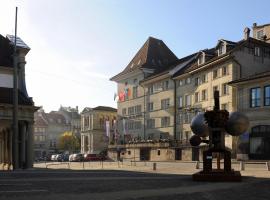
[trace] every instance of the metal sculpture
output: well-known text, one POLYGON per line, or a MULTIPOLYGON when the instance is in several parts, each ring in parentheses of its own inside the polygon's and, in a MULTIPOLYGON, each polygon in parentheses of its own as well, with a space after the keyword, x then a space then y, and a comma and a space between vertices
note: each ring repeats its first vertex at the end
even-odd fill
POLYGON ((231 152, 225 148, 225 132, 226 132, 233 136, 238 136, 244 133, 248 128, 249 124, 249 120, 244 114, 237 112, 231 114, 226 110, 220 110, 219 105, 219 91, 214 91, 214 100, 215 102, 213 111, 208 111, 203 114, 201 113, 199 114, 192 120, 191 127, 192 130, 195 135, 190 138, 190 144, 193 146, 199 146, 203 142, 208 144, 208 149, 203 152, 203 170, 197 173, 193 174, 193 180, 198 181, 241 181, 241 175, 239 171, 234 171, 231 167, 231 152), (217 169, 213 169, 212 164, 214 154, 217 158, 217 169), (220 164, 220 159, 222 156, 224 159, 224 169, 221 169, 220 164), (209 140, 204 138, 209 135, 209 140))

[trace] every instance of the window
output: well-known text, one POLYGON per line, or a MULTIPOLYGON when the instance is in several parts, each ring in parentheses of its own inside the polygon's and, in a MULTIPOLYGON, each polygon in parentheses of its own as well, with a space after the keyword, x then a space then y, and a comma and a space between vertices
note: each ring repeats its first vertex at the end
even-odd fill
POLYGON ((141 129, 141 121, 137 121, 134 123, 135 129, 141 129))
POLYGON ((195 103, 199 102, 199 92, 196 92, 195 95, 195 100, 194 98, 195 103))
POLYGON ((250 107, 260 107, 261 103, 260 102, 260 90, 262 90, 258 87, 259 88, 252 88, 250 91, 250 107))
POLYGON ((134 79, 133 83, 136 84, 138 83, 138 80, 136 79, 134 79))
POLYGON ((203 83, 207 82, 207 74, 204 74, 201 79, 201 83, 203 83))
POLYGON ((183 84, 183 80, 179 80, 179 86, 182 86, 183 84))
POLYGON ((170 124, 170 117, 162 117, 161 120, 161 127, 168 127, 170 124))
POLYGON ((213 71, 213 79, 219 78, 218 77, 218 69, 217 69, 213 71))
POLYGON ((153 91, 153 85, 152 85, 148 87, 148 94, 153 94, 154 89, 153 91))
POLYGON ((264 33, 264 31, 262 30, 258 30, 257 33, 256 37, 257 35, 257 39, 263 39, 264 33))
POLYGON ((181 112, 179 115, 179 120, 178 118, 179 124, 181 124, 183 123, 183 114, 181 112))
POLYGON ((266 106, 270 106, 270 86, 265 86, 264 89, 264 105, 266 106))
POLYGON ((213 95, 215 91, 218 91, 218 86, 214 86, 213 89, 213 95))
POLYGON ((185 79, 185 84, 190 84, 191 80, 192 79, 189 78, 185 79))
POLYGON ((147 109, 149 110, 147 111, 153 111, 153 102, 149 102, 151 103, 148 103, 147 109))
POLYGON ((169 81, 164 81, 162 84, 162 89, 164 90, 168 90, 169 88, 169 81))
POLYGON ((222 43, 224 42, 220 43, 220 45, 218 49, 218 56, 222 55, 222 54, 226 53, 226 47, 224 43, 222 43))
POLYGON ((122 111, 122 115, 126 115, 126 108, 123 108, 122 111))
POLYGON ((200 79, 201 78, 197 77, 195 79, 195 86, 198 86, 200 83, 200 79))
POLYGON ((224 76, 228 74, 228 71, 227 66, 223 66, 225 67, 222 67, 222 75, 224 76))
POLYGON ((179 98, 178 96, 178 107, 181 108, 183 107, 183 99, 181 95, 179 98))
POLYGON ((157 150, 157 155, 160 156, 160 150, 157 150))
POLYGON ((207 90, 202 90, 202 101, 208 100, 207 99, 207 90))
POLYGON ((222 95, 228 95, 229 93, 229 89, 227 84, 225 83, 226 84, 222 84, 222 95))
POLYGON ((164 99, 162 100, 161 101, 161 109, 168 109, 169 108, 170 102, 169 103, 170 99, 164 99))
POLYGON ((185 98, 185 104, 186 106, 190 106, 191 104, 191 95, 186 95, 185 98))
POLYGON ((131 121, 127 123, 128 126, 128 130, 133 130, 134 128, 134 123, 135 122, 131 121))
POLYGON ((198 65, 200 65, 204 63, 205 61, 204 57, 204 53, 203 53, 199 56, 198 61, 198 65))
POLYGON ((135 105, 135 113, 137 114, 141 113, 141 105, 137 105, 136 107, 135 105))
POLYGON ((147 128, 155 128, 155 119, 147 119, 147 128))
POLYGON ((254 50, 254 55, 256 56, 260 56, 260 47, 255 47, 254 50))
POLYGON ((228 110, 228 104, 226 102, 225 104, 221 104, 221 109, 224 110, 228 110))
POLYGON ((138 96, 138 86, 134 86, 133 89, 133 98, 137 98, 138 96))
POLYGON ((134 107, 129 107, 128 110, 128 115, 133 115, 134 113, 134 107))

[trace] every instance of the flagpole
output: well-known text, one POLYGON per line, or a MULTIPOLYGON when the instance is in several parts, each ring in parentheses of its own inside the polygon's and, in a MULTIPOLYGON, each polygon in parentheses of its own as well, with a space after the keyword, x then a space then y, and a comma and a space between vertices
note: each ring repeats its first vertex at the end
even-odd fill
POLYGON ((12 160, 13 170, 19 169, 18 168, 18 84, 18 78, 17 59, 17 46, 16 48, 17 40, 17 15, 18 9, 16 6, 15 19, 15 29, 14 48, 13 61, 14 66, 13 73, 13 114, 13 125, 12 144, 12 160))

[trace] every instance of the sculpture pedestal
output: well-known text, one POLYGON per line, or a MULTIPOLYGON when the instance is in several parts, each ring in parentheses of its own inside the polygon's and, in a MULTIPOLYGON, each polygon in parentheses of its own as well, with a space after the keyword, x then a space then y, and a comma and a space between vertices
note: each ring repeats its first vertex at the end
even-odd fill
POLYGON ((201 181, 218 182, 240 182, 242 181, 241 174, 239 171, 236 171, 232 170, 228 172, 224 172, 223 170, 212 170, 211 172, 207 172, 201 171, 194 174, 192 176, 193 181, 201 181))

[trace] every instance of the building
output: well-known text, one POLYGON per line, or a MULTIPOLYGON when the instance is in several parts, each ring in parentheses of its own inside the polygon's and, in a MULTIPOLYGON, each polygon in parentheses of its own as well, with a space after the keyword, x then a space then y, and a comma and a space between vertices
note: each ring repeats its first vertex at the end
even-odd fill
POLYGON ((238 111, 243 112, 249 118, 250 122, 250 126, 247 132, 242 136, 238 140, 238 148, 239 156, 241 156, 241 159, 249 159, 270 160, 270 95, 270 70, 262 73, 255 74, 245 78, 241 78, 230 83, 237 91, 237 99, 238 111))
MULTIPOLYGON (((198 160, 201 155, 199 148, 192 148, 189 144, 189 139, 193 134, 190 128, 190 124, 191 120, 197 113, 212 109, 214 103, 213 94, 215 90, 220 90, 220 98, 221 108, 232 112, 238 110, 237 97, 237 89, 231 87, 227 84, 233 81, 268 71, 270 66, 270 47, 267 42, 268 34, 268 25, 258 26, 253 26, 253 33, 257 36, 262 28, 264 37, 259 39, 250 37, 250 29, 245 27, 243 39, 235 42, 223 39, 219 40, 214 47, 196 52, 183 58, 179 59, 165 47, 167 53, 163 53, 151 54, 152 64, 157 62, 159 65, 149 67, 151 63, 143 64, 140 59, 141 52, 149 52, 149 49, 145 51, 147 44, 156 43, 154 52, 162 51, 160 47, 166 45, 160 40, 149 38, 130 63, 122 72, 110 79, 118 83, 118 94, 119 98, 118 107, 118 130, 122 135, 131 134, 131 140, 137 140, 137 142, 121 146, 121 152, 125 158, 135 157, 139 159, 162 160, 180 159, 187 160, 198 160), (166 139, 170 142, 165 145, 156 141, 166 139), (162 62, 168 53, 170 58, 170 62, 162 62), (135 126, 137 121, 141 122, 141 126, 135 126), (143 144, 149 139, 150 144, 143 144), (157 45, 161 43, 165 45, 157 45)), ((237 146, 238 138, 227 135, 225 137, 226 147, 232 150, 233 157, 241 158, 241 152, 237 152, 237 146)), ((118 147, 110 146, 113 155, 119 156, 118 147)))
POLYGON ((81 124, 81 117, 79 113, 78 106, 75 107, 77 108, 67 107, 60 106, 60 110, 59 108, 58 113, 64 116, 67 124, 70 124, 70 130, 72 133, 74 135, 79 138, 80 138, 81 124))
POLYGON ((115 124, 117 115, 117 111, 115 108, 102 106, 97 106, 99 107, 91 108, 85 107, 81 113, 81 153, 87 153, 96 154, 102 151, 107 149, 109 142, 113 142, 116 135, 115 130, 115 124))
POLYGON ((13 62, 14 36, 8 35, 4 37, 0 34, 0 166, 5 169, 32 168, 33 164, 33 132, 34 112, 38 109, 34 105, 32 98, 28 96, 25 80, 25 65, 26 63, 25 58, 30 49, 18 36, 16 41, 17 50, 16 55, 17 59, 18 77, 18 136, 13 131, 13 74, 14 68, 13 62))
POLYGON ((43 109, 39 109, 35 114, 34 135, 34 152, 35 158, 38 158, 55 153, 60 153, 58 152, 64 151, 63 150, 59 148, 59 139, 63 133, 67 131, 71 131, 71 128, 70 123, 67 122, 64 116, 56 111, 52 111, 49 113, 45 113, 43 109))

